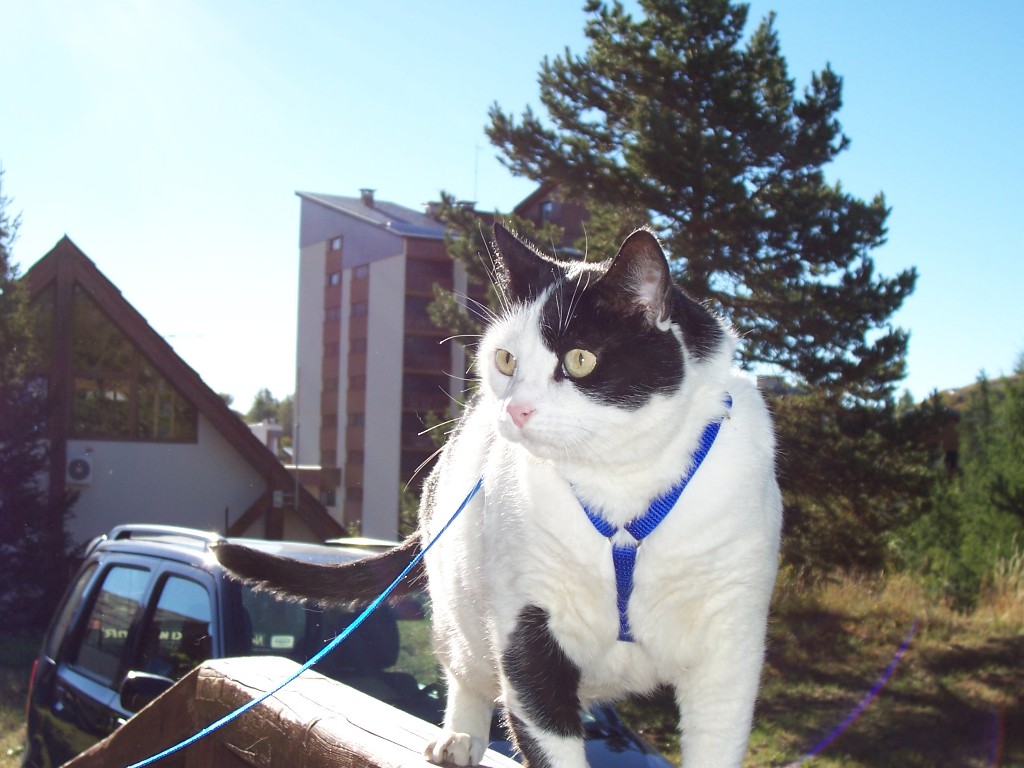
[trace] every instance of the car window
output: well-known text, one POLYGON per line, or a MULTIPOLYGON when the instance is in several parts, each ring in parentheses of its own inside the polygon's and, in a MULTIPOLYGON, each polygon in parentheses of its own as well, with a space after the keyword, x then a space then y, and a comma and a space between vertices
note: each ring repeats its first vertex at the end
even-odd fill
POLYGON ((145 628, 138 662, 134 667, 140 671, 164 676, 175 680, 183 676, 197 665, 211 657, 213 645, 211 631, 211 606, 209 592, 199 583, 182 577, 170 576, 163 582, 155 608, 145 628))
POLYGON ((307 609, 303 603, 276 599, 272 594, 264 591, 258 591, 249 585, 244 585, 241 596, 251 640, 250 655, 276 655, 288 657, 298 661, 304 661, 302 657, 306 647, 307 609))
POLYGON ((81 571, 77 580, 68 594, 59 614, 54 622, 46 644, 45 653, 50 659, 56 659, 63 639, 75 612, 80 605, 84 591, 95 572, 99 562, 93 561, 81 571))
POLYGON ((150 575, 148 570, 124 566, 114 566, 106 573, 87 620, 80 644, 69 660, 77 668, 105 683, 112 683, 119 670, 130 628, 138 613, 150 575))

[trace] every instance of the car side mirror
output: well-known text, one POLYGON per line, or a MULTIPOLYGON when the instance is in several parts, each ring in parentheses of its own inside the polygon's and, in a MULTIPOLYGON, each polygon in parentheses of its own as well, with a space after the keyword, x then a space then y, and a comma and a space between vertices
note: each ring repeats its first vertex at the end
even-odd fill
POLYGON ((126 711, 137 712, 174 685, 175 681, 163 676, 137 671, 129 671, 121 687, 120 698, 121 705, 126 711))

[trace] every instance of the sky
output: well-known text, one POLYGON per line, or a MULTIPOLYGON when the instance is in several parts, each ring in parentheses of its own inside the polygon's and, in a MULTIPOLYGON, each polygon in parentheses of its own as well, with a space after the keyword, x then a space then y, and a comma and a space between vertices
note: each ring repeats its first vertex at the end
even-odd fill
MULTIPOLYGON (((583 0, 439 3, 296 0, 89 0, 0 0, 0 165, 9 214, 22 215, 13 255, 24 272, 67 234, 215 391, 232 395, 235 407, 245 412, 263 387, 280 399, 294 391, 297 302, 299 206, 296 190, 350 196, 369 186, 380 198, 416 209, 447 191, 486 210, 509 210, 535 188, 502 167, 483 130, 491 104, 518 115, 529 105, 541 113, 537 76, 542 58, 585 51, 583 0)), ((843 78, 844 105, 838 116, 852 146, 825 170, 829 179, 863 199, 883 193, 891 211, 887 243, 873 252, 877 272, 887 276, 915 266, 919 283, 892 322, 911 332, 905 388, 915 397, 1012 372, 1024 349, 1024 151, 1024 62, 1018 37, 1024 26, 1024 3, 1008 0, 978 3, 913 0, 754 0, 750 26, 773 10, 781 47, 799 91, 827 64, 843 78)))

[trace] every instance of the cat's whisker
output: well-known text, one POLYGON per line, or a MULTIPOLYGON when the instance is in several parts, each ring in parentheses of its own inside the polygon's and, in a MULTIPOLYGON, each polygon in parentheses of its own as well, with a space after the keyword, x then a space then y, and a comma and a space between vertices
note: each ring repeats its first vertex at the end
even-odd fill
POLYGON ((441 453, 444 449, 443 445, 435 450, 415 468, 404 487, 407 491, 408 490, 421 471, 431 464, 441 453))
POLYGON ((448 293, 459 300, 459 304, 469 315, 474 315, 486 324, 492 323, 498 319, 498 316, 490 306, 461 291, 449 291, 448 293))
POLYGON ((454 417, 456 418, 449 419, 429 427, 417 433, 417 436, 423 436, 437 429, 457 423, 459 421, 459 417, 454 417))
POLYGON ((438 346, 450 341, 458 341, 464 339, 478 339, 482 338, 482 334, 456 334, 444 338, 438 342, 438 346))

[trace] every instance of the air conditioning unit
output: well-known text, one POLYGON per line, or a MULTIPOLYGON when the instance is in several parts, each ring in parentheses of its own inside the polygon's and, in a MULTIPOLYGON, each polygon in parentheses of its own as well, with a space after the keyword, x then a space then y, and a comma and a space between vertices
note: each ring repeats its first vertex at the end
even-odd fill
POLYGON ((66 468, 66 483, 74 485, 87 485, 91 483, 93 472, 92 457, 84 455, 77 455, 69 458, 66 468))

